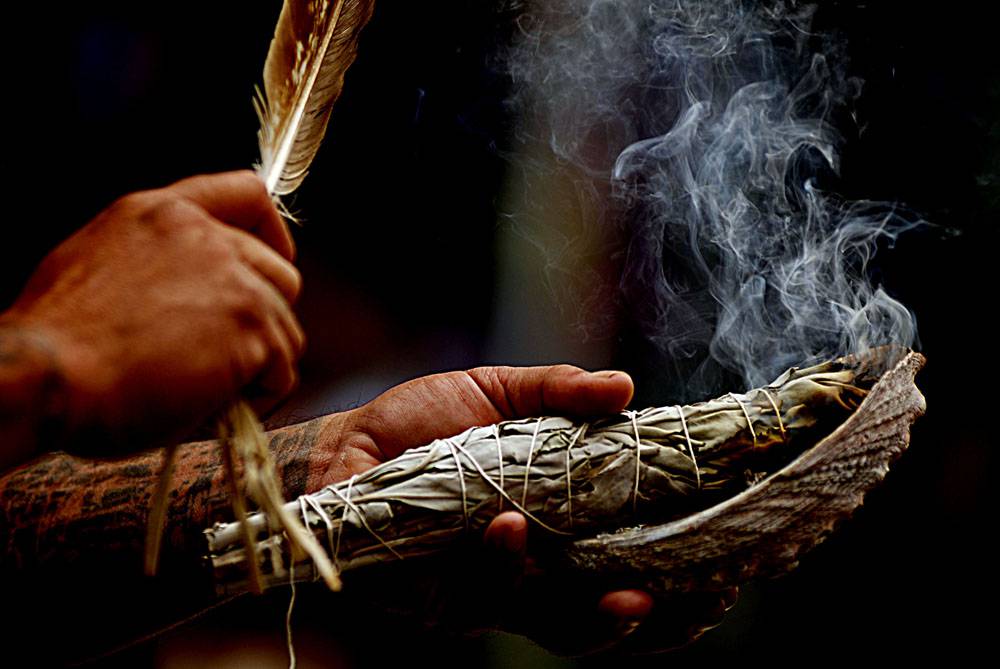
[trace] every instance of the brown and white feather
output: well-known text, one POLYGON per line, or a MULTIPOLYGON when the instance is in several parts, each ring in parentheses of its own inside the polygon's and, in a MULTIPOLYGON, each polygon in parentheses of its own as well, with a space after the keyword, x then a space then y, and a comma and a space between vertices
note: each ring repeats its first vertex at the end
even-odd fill
POLYGON ((360 33, 373 14, 375 0, 285 0, 264 67, 263 93, 259 95, 256 105, 261 124, 259 135, 261 161, 258 172, 273 195, 286 195, 296 190, 303 180, 324 136, 333 107, 343 89, 345 73, 356 58, 360 33))

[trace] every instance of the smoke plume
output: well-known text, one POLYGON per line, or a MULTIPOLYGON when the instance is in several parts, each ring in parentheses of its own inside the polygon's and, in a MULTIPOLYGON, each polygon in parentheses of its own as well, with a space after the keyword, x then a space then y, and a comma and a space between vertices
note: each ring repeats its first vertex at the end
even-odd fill
POLYGON ((814 10, 796 3, 731 0, 550 0, 516 3, 518 35, 505 63, 515 87, 513 101, 522 117, 521 138, 543 139, 556 158, 595 180, 611 184, 603 222, 624 226, 621 289, 632 316, 666 357, 693 361, 685 382, 691 395, 705 392, 723 372, 736 372, 748 387, 770 382, 782 369, 887 344, 912 345, 916 334, 913 315, 872 280, 871 261, 877 250, 891 244, 900 233, 918 224, 911 216, 883 203, 845 201, 830 190, 838 175, 839 124, 850 121, 852 105, 862 91, 861 82, 848 76, 844 51, 834 36, 812 32, 814 10))

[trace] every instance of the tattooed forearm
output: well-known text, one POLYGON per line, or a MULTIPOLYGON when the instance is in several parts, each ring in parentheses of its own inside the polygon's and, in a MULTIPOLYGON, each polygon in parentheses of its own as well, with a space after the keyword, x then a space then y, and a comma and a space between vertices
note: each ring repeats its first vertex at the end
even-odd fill
MULTIPOLYGON (((0 476, 0 571, 7 572, 41 565, 66 566, 96 554, 135 557, 136 570, 140 566, 146 519, 162 457, 158 451, 121 461, 87 461, 60 452, 0 476)), ((165 538, 164 565, 179 561, 197 562, 204 550, 202 530, 214 522, 231 519, 228 491, 217 443, 212 441, 182 445, 172 483, 165 538)), ((269 433, 287 498, 301 495, 317 471, 314 463, 322 462, 333 445, 331 425, 334 417, 324 417, 269 433)))
MULTIPOLYGON (((158 451, 118 462, 84 460, 58 452, 0 475, 0 587, 7 609, 18 612, 17 620, 0 631, 0 642, 6 637, 33 649, 33 666, 55 665, 88 657, 191 615, 214 602, 214 590, 201 560, 205 547, 202 530, 215 521, 232 519, 218 444, 210 441, 181 446, 172 485, 159 576, 150 580, 142 574, 144 533, 149 504, 163 457, 158 451), (50 630, 57 630, 60 643, 51 644, 50 630)), ((271 443, 288 498, 321 483, 330 463, 340 458, 340 415, 334 415, 270 432, 271 443)))
POLYGON ((0 317, 0 471, 32 457, 40 442, 58 440, 64 400, 62 378, 52 350, 42 337, 0 317))

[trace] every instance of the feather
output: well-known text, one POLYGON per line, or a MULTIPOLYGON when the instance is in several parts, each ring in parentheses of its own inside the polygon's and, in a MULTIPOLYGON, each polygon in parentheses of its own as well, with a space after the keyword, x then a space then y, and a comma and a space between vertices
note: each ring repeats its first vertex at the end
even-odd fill
MULTIPOLYGON (((277 198, 294 192, 303 181, 323 139, 333 107, 343 89, 345 73, 356 58, 359 34, 374 12, 374 0, 285 0, 264 65, 262 94, 259 89, 254 103, 261 124, 258 136, 261 158, 257 171, 271 195, 277 198)), ((294 549, 318 561, 320 574, 331 589, 340 590, 340 580, 337 571, 314 538, 294 517, 285 511, 274 465, 259 423, 246 403, 238 403, 220 424, 223 441, 242 459, 248 491, 272 522, 282 529, 294 549)), ((259 587, 259 571, 251 568, 251 578, 259 587)), ((229 476, 235 477, 235 468, 230 467, 229 476)), ((254 551, 247 542, 248 555, 254 551)))
MULTIPOLYGON (((323 139, 333 107, 343 89, 345 73, 356 58, 360 33, 374 12, 374 0, 285 0, 264 65, 262 94, 259 89, 254 104, 261 124, 258 136, 261 158, 257 171, 271 195, 277 198, 294 192, 303 181, 323 139)), ((239 455, 243 463, 248 492, 276 526, 282 529, 294 549, 319 561, 319 572, 331 590, 340 590, 340 580, 337 571, 314 538, 294 517, 285 511, 276 472, 261 426, 247 405, 239 402, 228 414, 219 427, 225 444, 239 455)), ((259 587, 259 571, 251 568, 251 578, 259 587)), ((230 467, 229 476, 235 477, 235 468, 230 467)), ((247 541, 248 555, 254 550, 247 541)))
MULTIPOLYGON (((254 103, 261 125, 258 134, 261 161, 256 170, 272 196, 277 198, 293 193, 303 181, 323 139, 333 107, 343 89, 345 72, 356 59, 359 35, 374 13, 374 0, 285 0, 264 65, 263 94, 259 89, 254 103)), ((332 590, 340 590, 340 580, 336 569, 312 535, 285 509, 275 468, 261 425, 247 404, 238 401, 218 425, 237 521, 242 521, 247 514, 236 484, 236 457, 242 461, 248 493, 276 527, 283 529, 295 554, 304 554, 313 559, 322 578, 332 590)), ((168 448, 151 506, 147 531, 145 570, 148 575, 156 574, 170 481, 177 452, 177 446, 168 448)), ((250 579, 256 591, 261 592, 261 579, 256 556, 248 536, 245 543, 250 567, 250 579)))
POLYGON ((286 195, 296 190, 303 180, 324 136, 333 106, 342 91, 346 71, 356 58, 359 34, 371 17, 374 9, 374 0, 285 0, 264 66, 263 91, 254 102, 262 125, 259 134, 261 161, 258 172, 273 195, 286 195))

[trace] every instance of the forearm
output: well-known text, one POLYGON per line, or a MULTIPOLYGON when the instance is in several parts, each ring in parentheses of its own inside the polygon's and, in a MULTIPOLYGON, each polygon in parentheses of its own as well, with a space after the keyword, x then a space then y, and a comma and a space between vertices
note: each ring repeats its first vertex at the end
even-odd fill
MULTIPOLYGON (((50 565, 62 568, 94 555, 134 556, 137 571, 140 567, 147 514, 163 455, 158 451, 119 461, 91 461, 58 452, 0 475, 0 540, 4 549, 0 555, 0 571, 5 572, 50 565)), ((181 445, 172 485, 164 546, 164 565, 197 562, 204 550, 203 529, 215 521, 231 519, 228 488, 217 442, 211 441, 181 445)), ((328 416, 269 432, 286 498, 304 493, 311 474, 315 477, 315 463, 324 461, 324 454, 316 452, 319 444, 328 445, 338 416, 328 416)))
MULTIPOLYGON (((0 475, 0 585, 7 609, 18 612, 17 619, 0 633, 0 638, 36 649, 40 663, 59 664, 92 656, 190 616, 216 601, 209 575, 201 563, 204 549, 203 529, 215 521, 231 519, 227 484, 216 441, 181 445, 173 480, 159 576, 147 579, 142 572, 144 535, 148 509, 162 461, 162 453, 154 452, 119 461, 88 461, 57 452, 0 475), (50 630, 58 630, 59 644, 51 644, 50 630)), ((296 496, 318 484, 336 450, 342 413, 269 432, 286 498, 296 496)))

